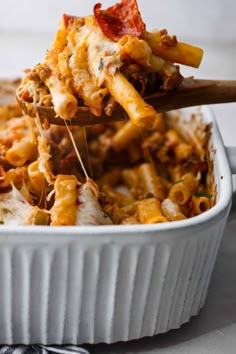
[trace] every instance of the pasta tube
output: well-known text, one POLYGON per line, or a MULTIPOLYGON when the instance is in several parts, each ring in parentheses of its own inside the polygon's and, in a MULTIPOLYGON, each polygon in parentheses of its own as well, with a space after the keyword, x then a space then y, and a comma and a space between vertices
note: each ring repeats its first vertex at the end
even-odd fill
POLYGON ((137 198, 138 196, 142 195, 143 192, 142 187, 142 183, 139 171, 138 170, 138 166, 137 168, 129 169, 124 169, 122 172, 122 177, 123 181, 125 184, 129 189, 132 195, 133 196, 137 198))
POLYGON ((147 42, 144 41, 132 36, 127 35, 122 37, 118 43, 120 45, 120 49, 121 55, 128 55, 131 59, 135 61, 142 66, 150 71, 157 72, 161 73, 166 71, 171 72, 178 72, 177 68, 164 59, 158 56, 153 54, 152 51, 147 42))
POLYGON ((142 130, 131 122, 132 121, 129 121, 123 125, 114 135, 112 140, 113 142, 113 146, 116 151, 119 151, 123 149, 128 145, 134 140, 140 138, 142 134, 142 130))
POLYGON ((179 181, 172 186, 169 192, 169 198, 174 202, 182 206, 183 205, 187 203, 191 197, 192 194, 184 183, 183 181, 179 181))
POLYGON ((90 74, 87 59, 87 50, 86 43, 81 42, 83 43, 76 47, 75 51, 69 60, 69 64, 71 72, 73 77, 74 85, 76 91, 79 97, 81 97, 84 101, 85 105, 89 106, 92 112, 96 115, 100 115, 102 110, 102 102, 104 98, 108 92, 106 88, 101 88, 96 85, 90 74))
POLYGON ((192 202, 193 213, 194 215, 198 215, 208 210, 211 206, 210 199, 208 197, 204 196, 193 196, 191 200, 192 202))
POLYGON ((50 76, 45 80, 45 83, 48 87, 52 96, 52 100, 56 114, 60 117, 66 120, 72 119, 77 111, 78 107, 78 102, 74 95, 70 92, 68 88, 63 81, 58 78, 56 73, 52 72, 50 76))
POLYGON ((145 224, 157 223, 164 222, 168 222, 167 218, 163 215, 161 209, 161 205, 158 199, 154 198, 147 198, 149 199, 144 199, 140 201, 137 205, 137 216, 140 223, 145 224))
POLYGON ((152 50, 154 54, 158 55, 173 63, 177 63, 198 68, 201 62, 203 55, 203 49, 181 42, 177 42, 175 46, 166 46, 162 44, 162 37, 160 31, 154 31, 150 32, 146 31, 143 34, 143 38, 148 44, 152 50))
POLYGON ((68 225, 76 225, 76 213, 78 208, 78 204, 77 199, 78 199, 77 188, 78 182, 75 176, 71 175, 61 175, 61 174, 56 177, 54 188, 55 190, 55 201, 53 206, 51 209, 51 226, 68 225))
POLYGON ((142 185, 143 192, 146 193, 152 193, 154 197, 159 198, 157 199, 162 200, 165 198, 166 192, 165 188, 163 184, 157 174, 154 167, 151 163, 143 163, 139 168, 138 170, 139 172, 142 185))
POLYGON ((39 170, 39 163, 37 159, 36 161, 32 162, 28 167, 28 174, 30 183, 34 192, 39 196, 41 195, 45 185, 46 180, 42 172, 40 171, 39 170))
POLYGON ((161 208, 164 215, 169 221, 173 221, 186 219, 186 217, 182 212, 179 207, 178 204, 174 203, 171 199, 167 198, 161 203, 161 208))
POLYGON ((113 97, 124 109, 127 113, 129 117, 134 124, 139 127, 152 127, 155 122, 156 118, 156 112, 154 108, 145 102, 139 94, 131 83, 120 73, 116 72, 113 76, 106 77, 106 85, 110 93, 113 97))
POLYGON ((31 141, 27 138, 23 138, 23 139, 19 141, 14 143, 12 147, 6 152, 6 160, 13 166, 22 166, 29 160, 36 156, 37 152, 37 146, 31 141))

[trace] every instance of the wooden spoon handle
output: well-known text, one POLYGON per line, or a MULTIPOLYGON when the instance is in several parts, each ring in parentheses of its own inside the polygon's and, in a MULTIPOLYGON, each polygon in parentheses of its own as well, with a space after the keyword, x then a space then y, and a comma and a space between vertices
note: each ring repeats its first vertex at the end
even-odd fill
POLYGON ((181 84, 175 91, 167 93, 156 93, 149 96, 144 99, 153 106, 158 112, 162 112, 180 108, 201 105, 223 103, 236 102, 236 80, 201 80, 189 78, 184 80, 181 84))

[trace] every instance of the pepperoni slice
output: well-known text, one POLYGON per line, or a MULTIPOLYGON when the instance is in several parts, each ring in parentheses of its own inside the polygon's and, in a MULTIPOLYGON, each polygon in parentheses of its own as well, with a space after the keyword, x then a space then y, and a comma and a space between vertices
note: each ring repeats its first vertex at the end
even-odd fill
POLYGON ((71 27, 74 21, 77 17, 75 16, 70 15, 66 14, 63 14, 63 18, 65 25, 65 26, 68 31, 71 27))
POLYGON ((115 4, 114 6, 110 7, 105 10, 101 10, 102 5, 99 3, 94 6, 94 14, 99 25, 104 34, 109 38, 114 41, 118 41, 122 37, 128 34, 140 38, 145 28, 145 25, 142 20, 141 15, 138 8, 136 0, 121 0, 120 3, 115 4))

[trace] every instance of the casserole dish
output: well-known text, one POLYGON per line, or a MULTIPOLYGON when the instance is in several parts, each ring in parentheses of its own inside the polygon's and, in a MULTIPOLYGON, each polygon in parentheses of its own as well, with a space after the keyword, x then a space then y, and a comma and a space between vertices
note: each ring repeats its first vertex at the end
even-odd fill
MULTIPOLYGON (((25 343, 57 344, 68 343, 72 344, 126 341, 165 332, 179 327, 199 312, 204 304, 213 268, 231 205, 232 189, 232 172, 236 172, 235 148, 231 148, 229 159, 210 109, 205 108, 196 108, 196 119, 203 119, 204 123, 211 124, 211 134, 209 146, 209 155, 212 162, 212 172, 216 189, 216 205, 206 212, 190 219, 161 224, 100 226, 63 227, 23 226, 18 227, 0 226, 0 279, 1 283, 0 298, 0 343, 7 344, 25 343)), ((178 112, 180 126, 192 118, 193 108, 178 112)))

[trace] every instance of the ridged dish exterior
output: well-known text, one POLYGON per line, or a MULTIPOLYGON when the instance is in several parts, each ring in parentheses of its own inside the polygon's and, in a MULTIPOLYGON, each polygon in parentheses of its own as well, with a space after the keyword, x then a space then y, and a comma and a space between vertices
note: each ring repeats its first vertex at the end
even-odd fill
POLYGON ((225 209, 221 215, 207 223, 207 229, 205 223, 189 228, 176 230, 150 231, 145 234, 125 233, 109 235, 58 235, 16 235, 9 233, 0 237, 0 342, 9 344, 24 343, 58 344, 65 343, 89 343, 125 341, 168 331, 170 329, 177 328, 199 312, 204 303, 213 267, 229 209, 225 209))

